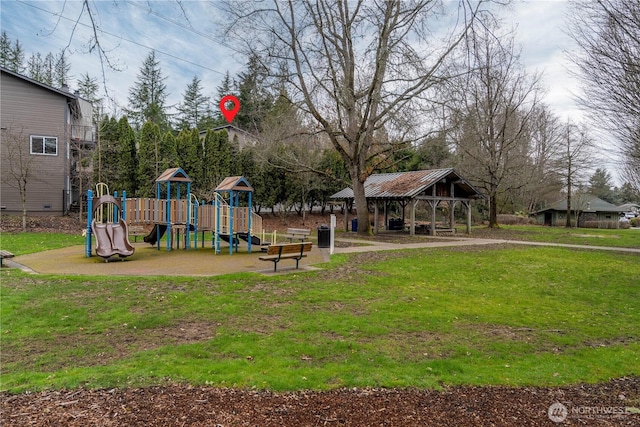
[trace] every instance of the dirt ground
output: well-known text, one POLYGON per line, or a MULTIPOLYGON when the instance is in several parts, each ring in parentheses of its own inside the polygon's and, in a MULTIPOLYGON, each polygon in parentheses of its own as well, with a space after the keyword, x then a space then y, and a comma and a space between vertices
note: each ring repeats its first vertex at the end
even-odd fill
MULTIPOLYGON (((445 387, 440 391, 409 389, 341 389, 329 391, 302 391, 286 393, 252 390, 225 389, 174 384, 143 388, 93 390, 83 389, 16 394, 0 393, 0 426, 215 426, 447 426, 537 426, 565 425, 580 426, 640 426, 640 377, 627 377, 596 384, 584 384, 560 387, 484 387, 467 386, 445 387)), ((85 227, 80 221, 65 217, 38 217, 29 219, 29 230, 77 233, 85 227)), ((314 228, 328 222, 329 217, 285 218, 263 214, 265 225, 268 229, 294 227, 314 228)), ((4 216, 0 224, 0 232, 20 231, 20 219, 4 216)))

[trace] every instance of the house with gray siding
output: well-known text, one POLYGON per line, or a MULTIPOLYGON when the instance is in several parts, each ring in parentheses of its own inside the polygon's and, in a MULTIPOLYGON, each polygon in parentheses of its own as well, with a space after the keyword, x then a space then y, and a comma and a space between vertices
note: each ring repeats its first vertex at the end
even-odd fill
POLYGON ((77 205, 81 196, 79 153, 93 146, 95 132, 92 123, 93 108, 90 102, 64 89, 55 88, 0 67, 0 124, 1 130, 0 167, 0 207, 3 213, 22 213, 22 203, 19 185, 20 178, 26 176, 26 207, 29 215, 59 215, 67 213, 72 205, 77 205))
MULTIPOLYGON (((571 221, 574 222, 578 217, 578 226, 583 227, 588 222, 618 222, 624 210, 595 196, 587 194, 577 194, 572 198, 571 207, 571 221)), ((566 224, 567 206, 567 200, 564 199, 531 214, 537 221, 539 225, 558 226, 563 226, 566 224)))

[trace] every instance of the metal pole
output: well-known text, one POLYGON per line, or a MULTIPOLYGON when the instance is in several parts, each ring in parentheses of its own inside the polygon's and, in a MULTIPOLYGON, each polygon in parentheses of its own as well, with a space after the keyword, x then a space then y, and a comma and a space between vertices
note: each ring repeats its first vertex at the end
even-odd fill
POLYGON ((91 257, 92 249, 91 247, 92 243, 92 231, 91 226, 93 219, 93 210, 92 206, 93 202, 93 194, 92 190, 87 190, 87 226, 85 238, 85 257, 91 257))

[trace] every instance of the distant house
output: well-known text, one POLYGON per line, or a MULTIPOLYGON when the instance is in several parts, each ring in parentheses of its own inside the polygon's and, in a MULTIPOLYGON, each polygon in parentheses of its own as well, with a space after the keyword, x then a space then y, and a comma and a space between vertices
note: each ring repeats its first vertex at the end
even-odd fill
MULTIPOLYGON (((80 196, 77 179, 82 167, 77 161, 79 151, 94 145, 94 129, 92 125, 92 104, 67 90, 55 88, 0 67, 0 116, 2 140, 0 154, 2 159, 0 197, 0 206, 5 213, 17 213, 22 211, 22 203, 16 177, 28 167, 33 173, 27 182, 26 205, 29 214, 53 215, 67 213, 73 203, 78 204, 80 196)), ((84 165, 85 173, 88 165, 84 165)))
MULTIPOLYGON (((246 131, 230 124, 226 124, 228 125, 221 126, 211 129, 212 131, 217 132, 225 130, 229 136, 229 141, 233 141, 237 142, 239 149, 243 149, 246 145, 253 146, 257 141, 257 137, 249 132, 246 131)), ((206 131, 200 131, 200 137, 204 138, 206 134, 206 131)))
MULTIPOLYGON (((623 210, 619 207, 605 201, 595 196, 582 194, 574 196, 571 203, 571 220, 574 221, 578 217, 578 226, 582 227, 588 221, 618 221, 623 210)), ((535 217, 538 223, 542 225, 555 226, 563 226, 566 224, 567 206, 567 200, 565 199, 552 204, 546 208, 530 214, 535 217)))

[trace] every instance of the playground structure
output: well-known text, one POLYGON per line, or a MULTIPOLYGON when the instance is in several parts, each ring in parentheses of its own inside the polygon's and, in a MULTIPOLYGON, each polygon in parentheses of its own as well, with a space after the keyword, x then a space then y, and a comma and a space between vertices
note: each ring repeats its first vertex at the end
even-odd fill
MULTIPOLYGON (((156 180, 156 198, 126 198, 124 191, 120 203, 120 219, 124 224, 123 230, 132 225, 153 225, 151 232, 144 238, 145 242, 156 245, 159 251, 162 237, 166 234, 166 250, 170 251, 175 243, 178 248, 183 237, 185 249, 196 249, 198 244, 198 233, 202 233, 202 248, 205 244, 204 238, 205 232, 212 232, 211 246, 217 254, 221 252, 221 240, 229 243, 229 253, 232 254, 234 249, 238 251, 239 240, 247 241, 249 254, 253 245, 261 245, 264 241, 261 217, 252 211, 252 188, 243 176, 227 177, 215 190, 214 200, 209 203, 199 202, 196 196, 191 193, 191 178, 180 168, 171 168, 163 172, 156 180), (246 206, 241 206, 241 194, 246 194, 246 206)), ((94 233, 88 222, 86 241, 86 256, 91 257, 91 240, 92 234, 96 236, 96 244, 100 247, 104 236, 94 233)), ((89 212, 91 210, 92 194, 89 190, 88 197, 89 212)), ((117 192, 112 198, 117 199, 117 192)))

